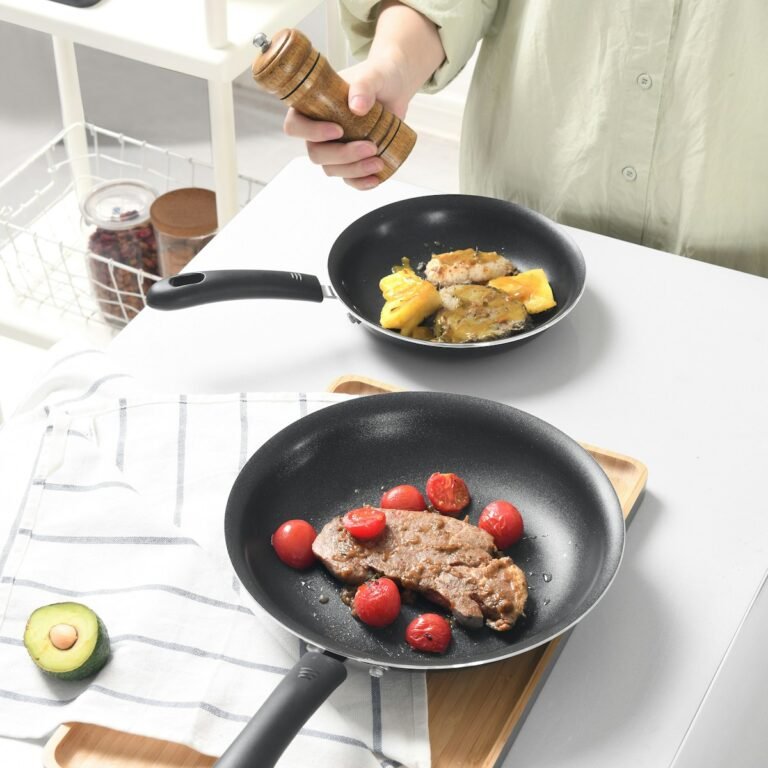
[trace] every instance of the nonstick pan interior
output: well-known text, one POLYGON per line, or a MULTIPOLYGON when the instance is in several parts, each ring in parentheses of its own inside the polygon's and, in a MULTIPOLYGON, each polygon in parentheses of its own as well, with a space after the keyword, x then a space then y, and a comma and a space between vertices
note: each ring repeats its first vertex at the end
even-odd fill
POLYGON ((623 550, 624 523, 618 499, 603 470, 578 444, 553 427, 521 411, 483 399, 440 393, 395 393, 360 398, 329 406, 290 425, 262 446, 245 465, 234 486, 227 505, 225 527, 228 550, 239 577, 254 598, 281 624, 303 639, 345 657, 392 667, 441 668, 480 664, 517 654, 551 639, 575 623, 598 601, 616 574, 623 550), (456 472, 466 480, 473 498, 468 513, 474 524, 485 504, 495 499, 506 499, 517 505, 525 519, 526 537, 507 552, 527 573, 531 591, 525 617, 508 633, 454 627, 453 643, 445 655, 415 654, 403 640, 406 625, 418 612, 441 610, 424 600, 405 606, 399 619, 390 627, 373 630, 354 619, 340 597, 342 586, 319 564, 306 571, 295 571, 279 561, 269 541, 278 525, 292 518, 307 518, 318 530, 333 517, 363 504, 378 505, 383 489, 406 482, 424 488, 425 480, 433 471, 456 472))
POLYGON ((398 332, 380 328, 379 321, 383 301, 378 282, 406 257, 414 268, 430 260, 431 254, 467 248, 498 252, 511 260, 520 271, 544 268, 558 304, 554 309, 531 316, 532 326, 530 330, 503 339, 472 344, 438 345, 411 339, 407 341, 429 347, 454 350, 503 345, 526 339, 548 328, 568 314, 580 298, 585 285, 585 263, 579 248, 559 227, 542 215, 513 203, 489 197, 458 195, 430 195, 396 202, 377 209, 363 216, 342 232, 333 245, 328 260, 329 275, 336 294, 358 318, 367 322, 372 330, 404 340, 398 332))

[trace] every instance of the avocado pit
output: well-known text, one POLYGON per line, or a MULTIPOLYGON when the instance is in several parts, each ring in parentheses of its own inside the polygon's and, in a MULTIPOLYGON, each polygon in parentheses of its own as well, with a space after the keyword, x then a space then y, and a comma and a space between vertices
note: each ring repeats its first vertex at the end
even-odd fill
POLYGON ((68 650, 74 646, 78 638, 78 633, 76 628, 70 624, 61 623, 53 626, 49 632, 49 639, 53 646, 59 650, 68 650))

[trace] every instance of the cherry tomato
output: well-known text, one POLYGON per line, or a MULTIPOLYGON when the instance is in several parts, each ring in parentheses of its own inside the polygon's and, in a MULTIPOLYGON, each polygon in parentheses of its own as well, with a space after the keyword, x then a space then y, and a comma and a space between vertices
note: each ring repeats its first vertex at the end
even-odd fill
POLYGON ((447 620, 439 614, 425 613, 412 620, 406 629, 405 638, 407 643, 415 650, 436 653, 444 653, 451 641, 451 627, 447 620))
POLYGON ((316 559, 312 549, 312 544, 317 535, 316 531, 311 524, 304 520, 298 519, 285 522, 276 530, 272 537, 271 542, 278 556, 286 565, 298 569, 305 569, 312 565, 316 559))
POLYGON ((384 577, 361 584, 356 591, 353 601, 354 612, 361 621, 371 626, 382 627, 389 625, 397 619, 401 608, 401 598, 397 585, 391 579, 384 577))
POLYGON ((421 493, 415 486, 409 485, 398 485, 385 492, 382 496, 380 506, 387 509, 396 509, 414 511, 423 511, 427 509, 427 505, 421 493))
POLYGON ((508 501, 498 500, 490 503, 483 509, 478 522, 478 526, 493 536, 495 544, 498 549, 506 549, 519 540, 523 534, 524 528, 523 519, 518 509, 508 501))
POLYGON ((384 530, 386 526, 386 515, 382 510, 374 508, 370 506, 365 506, 351 510, 344 515, 342 519, 343 524, 347 531, 356 539, 363 541, 367 541, 377 538, 384 530))
POLYGON ((440 512, 455 516, 470 503, 470 495, 465 482, 454 473, 434 473, 429 478, 426 485, 426 493, 432 505, 440 512))

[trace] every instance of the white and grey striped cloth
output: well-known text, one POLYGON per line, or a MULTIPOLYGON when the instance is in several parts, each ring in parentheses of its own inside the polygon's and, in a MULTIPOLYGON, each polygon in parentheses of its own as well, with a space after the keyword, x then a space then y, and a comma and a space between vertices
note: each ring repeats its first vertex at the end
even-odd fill
MULTIPOLYGON (((260 444, 294 419, 346 397, 321 393, 244 393, 227 396, 159 395, 142 391, 135 380, 113 369, 109 356, 97 350, 70 350, 55 347, 46 375, 24 405, 0 430, 0 735, 42 739, 64 721, 87 722, 186 744, 206 754, 221 754, 300 654, 300 641, 273 623, 239 586, 226 553, 223 536, 223 511, 230 488, 246 459, 260 444), (26 619, 37 606, 70 600, 86 603, 103 618, 111 637, 112 659, 93 680, 61 682, 44 676, 27 656, 22 640, 26 619)), ((403 765, 424 768, 430 765, 425 679, 422 674, 390 672, 379 678, 352 664, 347 679, 300 732, 279 765, 372 768, 403 765)))

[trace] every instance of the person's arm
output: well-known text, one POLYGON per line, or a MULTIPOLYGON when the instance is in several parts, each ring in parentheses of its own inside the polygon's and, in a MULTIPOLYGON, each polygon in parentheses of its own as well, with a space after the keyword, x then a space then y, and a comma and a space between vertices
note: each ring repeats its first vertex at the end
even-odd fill
MULTIPOLYGON (((362 115, 366 114, 377 100, 402 119, 412 98, 442 64, 446 55, 436 25, 420 13, 401 3, 388 0, 380 8, 374 37, 366 60, 340 73, 350 84, 348 101, 351 112, 362 115)), ((380 183, 374 174, 383 169, 383 161, 376 157, 377 146, 369 141, 337 142, 343 133, 341 127, 333 123, 311 120, 290 108, 283 128, 288 135, 305 139, 310 160, 323 166, 328 175, 341 177, 356 189, 370 189, 380 183)))

